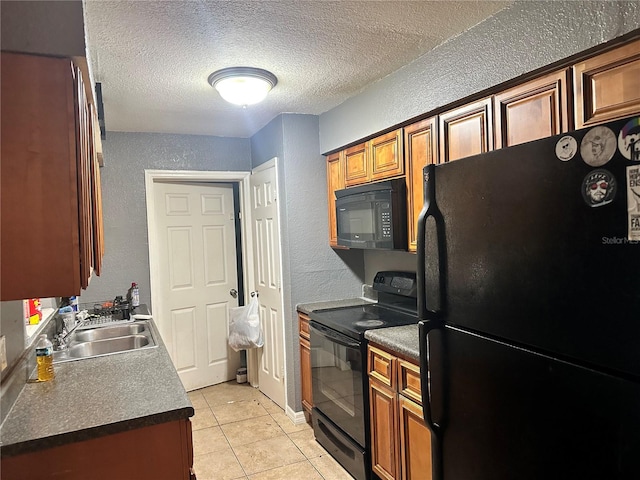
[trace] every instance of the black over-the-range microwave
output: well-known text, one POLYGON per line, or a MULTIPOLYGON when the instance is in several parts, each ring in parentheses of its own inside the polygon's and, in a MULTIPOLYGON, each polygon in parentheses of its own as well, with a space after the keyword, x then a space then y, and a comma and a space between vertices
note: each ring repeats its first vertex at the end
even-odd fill
POLYGON ((406 189, 405 179, 401 178, 339 190, 335 192, 336 200, 337 245, 353 248, 374 249, 407 249, 406 189))

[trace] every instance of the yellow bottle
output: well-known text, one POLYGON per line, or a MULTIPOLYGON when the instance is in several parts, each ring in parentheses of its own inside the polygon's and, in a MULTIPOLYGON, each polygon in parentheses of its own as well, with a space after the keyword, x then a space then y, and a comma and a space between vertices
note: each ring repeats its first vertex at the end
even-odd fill
POLYGON ((38 381, 48 381, 54 379, 53 358, 53 346, 45 334, 41 334, 39 338, 36 348, 37 371, 38 375, 38 381))

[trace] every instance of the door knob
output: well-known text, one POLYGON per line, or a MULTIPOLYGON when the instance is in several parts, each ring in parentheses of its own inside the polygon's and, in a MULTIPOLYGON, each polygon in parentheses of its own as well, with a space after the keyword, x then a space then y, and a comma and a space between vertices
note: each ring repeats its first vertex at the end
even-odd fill
POLYGON ((235 289, 231 289, 229 293, 230 293, 230 294, 233 298, 237 298, 238 294, 237 290, 235 289))

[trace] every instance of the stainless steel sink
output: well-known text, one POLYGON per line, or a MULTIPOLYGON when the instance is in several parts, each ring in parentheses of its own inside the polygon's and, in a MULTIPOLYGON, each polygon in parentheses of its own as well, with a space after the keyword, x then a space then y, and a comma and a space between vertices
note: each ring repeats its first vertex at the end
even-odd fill
POLYGON ((136 324, 124 325, 120 325, 109 327, 94 328, 75 332, 72 337, 72 341, 83 342, 87 342, 118 337, 122 337, 128 335, 133 335, 143 333, 146 328, 144 324, 134 323, 136 324))
POLYGON ((53 359, 55 363, 84 359, 143 349, 156 347, 155 330, 150 322, 145 320, 123 325, 97 327, 72 333, 67 340, 67 348, 54 352, 53 359))

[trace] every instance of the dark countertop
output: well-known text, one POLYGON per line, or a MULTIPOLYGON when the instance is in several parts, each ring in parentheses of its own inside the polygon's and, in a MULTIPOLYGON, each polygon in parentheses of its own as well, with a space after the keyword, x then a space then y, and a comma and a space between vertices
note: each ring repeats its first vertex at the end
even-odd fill
POLYGON ((386 348, 391 352, 394 352, 419 363, 419 340, 418 323, 410 325, 369 330, 365 331, 365 338, 374 343, 386 348))
POLYGON ((377 301, 363 298, 352 298, 350 299, 346 299, 330 301, 316 302, 315 303, 299 304, 296 306, 297 310, 308 315, 314 311, 341 307, 345 307, 369 304, 377 301))
POLYGON ((0 452, 3 457, 10 456, 166 422, 192 417, 194 410, 161 338, 156 334, 158 346, 154 348, 125 352, 106 356, 55 364, 55 377, 53 381, 40 383, 27 383, 0 428, 0 452))

